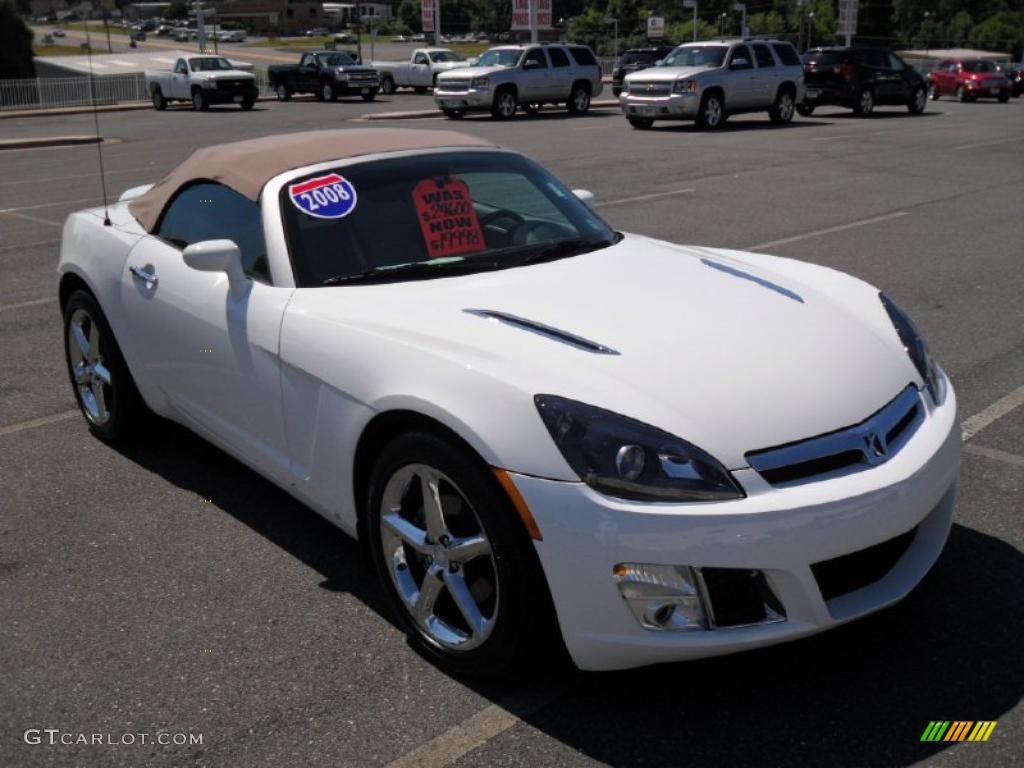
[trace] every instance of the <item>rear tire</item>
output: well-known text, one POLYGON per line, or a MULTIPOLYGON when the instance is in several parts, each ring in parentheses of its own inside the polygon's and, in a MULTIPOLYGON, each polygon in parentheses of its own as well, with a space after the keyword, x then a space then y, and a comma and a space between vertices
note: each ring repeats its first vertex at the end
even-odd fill
POLYGON ((361 97, 364 102, 371 102, 375 99, 377 92, 376 90, 370 90, 370 93, 361 93, 361 97))
POLYGON ((536 659, 553 637, 553 613, 536 553, 509 499, 483 462, 467 450, 432 434, 410 433, 397 437, 381 451, 370 477, 365 510, 365 537, 376 575, 411 644, 430 661, 454 673, 493 678, 505 674, 529 653, 536 659), (474 556, 461 554, 457 541, 471 537, 484 540, 474 556), (423 486, 435 490, 436 504, 429 513, 423 486), (431 597, 425 598, 429 582, 431 597), (409 542, 415 538, 419 550, 409 542))
POLYGON ((963 85, 957 86, 956 94, 957 98, 961 103, 965 103, 969 101, 969 97, 968 93, 966 89, 963 85))
POLYGON ((653 118, 636 117, 628 116, 627 119, 629 123, 634 129, 641 130, 648 130, 653 126, 654 122, 653 118))
POLYGON ((159 86, 154 86, 152 93, 152 99, 154 108, 158 111, 164 111, 167 106, 167 100, 165 99, 159 86))
POLYGON ((415 86, 413 90, 415 94, 420 95, 425 94, 427 89, 425 86, 415 86))
POLYGON ((590 107, 591 95, 591 89, 589 83, 576 83, 571 90, 567 104, 568 112, 573 115, 583 115, 587 113, 590 107))
POLYGON ((854 106, 854 110, 855 114, 864 117, 870 116, 874 108, 874 100, 873 91, 869 88, 864 88, 861 92, 854 106))
POLYGON ((714 130, 719 128, 725 123, 725 113, 724 104, 721 96, 717 92, 709 93, 705 93, 701 101, 696 120, 697 127, 706 130, 714 130))
POLYGON ((928 94, 930 99, 937 102, 940 98, 940 94, 938 89, 936 85, 933 83, 929 85, 928 94))
POLYGON ((791 122, 795 111, 795 104, 793 94, 787 86, 779 90, 774 103, 769 112, 771 122, 780 125, 791 122))
POLYGON ((450 109, 446 108, 441 110, 448 119, 459 120, 465 116, 466 112, 465 110, 457 109, 450 109))
POLYGON ((913 115, 919 115, 925 112, 928 100, 928 94, 923 86, 916 89, 907 105, 909 113, 913 115))
POLYGON ((998 100, 1001 103, 1007 103, 1010 97, 1008 92, 1004 92, 999 95, 998 100))
POLYGON ((290 100, 292 95, 291 90, 283 83, 279 83, 275 89, 278 101, 285 102, 290 100))
POLYGON ((150 413, 141 398, 108 322, 98 303, 90 293, 80 289, 72 293, 63 310, 64 324, 65 357, 69 378, 77 404, 93 434, 106 441, 113 442, 126 438, 150 413))
POLYGON ((538 103, 522 104, 521 106, 522 110, 529 115, 535 115, 539 112, 541 108, 541 104, 538 103))
POLYGON ((388 76, 384 76, 380 82, 380 93, 387 95, 391 95, 395 93, 396 89, 395 83, 392 77, 388 76))

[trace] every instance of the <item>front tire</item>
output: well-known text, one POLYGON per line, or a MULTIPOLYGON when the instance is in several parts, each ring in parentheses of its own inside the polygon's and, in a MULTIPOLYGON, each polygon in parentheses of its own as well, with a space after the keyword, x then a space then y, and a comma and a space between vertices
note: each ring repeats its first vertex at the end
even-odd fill
POLYGON ((413 90, 416 95, 422 95, 426 93, 427 89, 425 86, 415 86, 413 90))
POLYGON ((646 130, 651 128, 654 123, 654 119, 651 118, 627 116, 628 123, 635 129, 640 130, 646 130))
POLYGON ((249 111, 253 109, 255 102, 255 97, 245 97, 240 104, 240 106, 243 111, 249 111))
POLYGON ((163 95, 160 86, 153 87, 152 96, 153 106, 158 111, 164 111, 167 106, 167 101, 163 95))
POLYGON ((907 107, 910 114, 917 115, 924 113, 928 100, 928 95, 924 87, 920 87, 915 90, 907 107))
POLYGON ((937 87, 934 83, 929 85, 928 94, 930 99, 937 102, 940 98, 940 94, 937 87))
POLYGON ((194 111, 206 111, 209 106, 204 95, 200 89, 195 89, 192 94, 192 103, 194 111))
POLYGON ((504 88, 495 95, 491 111, 494 118, 502 120, 510 120, 515 116, 517 107, 517 101, 515 91, 510 88, 504 88))
POLYGON ((148 412, 140 396, 104 314, 93 296, 85 290, 76 290, 69 298, 64 308, 64 333, 66 366, 77 404, 93 434, 106 441, 115 441, 125 438, 140 422, 148 412))
POLYGON ((538 629, 538 616, 544 625, 551 621, 545 598, 547 593, 531 543, 506 494, 485 465, 467 450, 429 433, 412 433, 398 437, 383 449, 371 473, 365 518, 368 547, 377 576, 413 646, 432 661, 456 673, 495 676, 507 671, 546 635, 538 629))
POLYGON ((372 102, 375 98, 377 94, 377 90, 371 90, 367 93, 361 93, 361 97, 364 102, 372 102))
POLYGON ((458 120, 462 119, 465 115, 467 111, 460 109, 450 109, 446 108, 442 110, 443 114, 449 119, 458 120))
POLYGON ((321 84, 320 93, 320 100, 327 102, 334 102, 337 97, 335 89, 332 83, 326 81, 321 84))
POLYGON ((968 102, 970 97, 966 89, 963 85, 957 86, 956 95, 959 102, 964 103, 968 102))
POLYGON ((699 109, 696 121, 699 128, 707 130, 714 130, 719 128, 725 121, 725 112, 722 97, 717 93, 712 93, 703 95, 699 109))
POLYGON ((801 104, 796 105, 796 110, 801 116, 806 117, 810 117, 814 113, 815 105, 801 104))

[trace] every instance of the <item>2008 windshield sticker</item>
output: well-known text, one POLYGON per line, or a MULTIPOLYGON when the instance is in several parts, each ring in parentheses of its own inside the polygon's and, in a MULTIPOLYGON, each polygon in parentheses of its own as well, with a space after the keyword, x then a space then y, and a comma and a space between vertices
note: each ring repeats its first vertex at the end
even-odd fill
POLYGON ((341 218, 348 215, 356 208, 357 196, 354 187, 347 179, 335 173, 332 173, 288 186, 288 193, 292 202, 299 210, 313 217, 329 219, 341 218))
POLYGON ((437 258, 484 251, 486 244, 468 186, 465 182, 456 178, 436 179, 431 178, 420 181, 413 189, 414 204, 429 258, 437 258))

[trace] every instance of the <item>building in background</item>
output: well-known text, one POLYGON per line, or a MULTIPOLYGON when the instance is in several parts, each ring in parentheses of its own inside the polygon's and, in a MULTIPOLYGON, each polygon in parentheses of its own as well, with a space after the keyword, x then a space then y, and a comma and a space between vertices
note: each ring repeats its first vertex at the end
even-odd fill
POLYGON ((212 4, 219 22, 232 21, 238 22, 254 33, 272 35, 287 35, 298 34, 309 28, 322 26, 331 19, 325 16, 321 3, 307 0, 215 0, 212 4))

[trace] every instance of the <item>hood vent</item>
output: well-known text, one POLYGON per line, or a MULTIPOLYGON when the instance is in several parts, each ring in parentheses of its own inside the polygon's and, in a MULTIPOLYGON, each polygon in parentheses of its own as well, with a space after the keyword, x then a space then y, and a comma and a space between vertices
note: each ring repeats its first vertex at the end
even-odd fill
POLYGON ((595 354, 620 355, 618 351, 568 332, 530 320, 503 312, 483 309, 464 309, 466 313, 486 319, 499 321, 507 324, 595 354))
POLYGON ((803 298, 798 294, 773 282, 728 265, 705 258, 700 259, 704 265, 730 275, 751 281, 759 285, 800 303, 804 303, 803 298))

